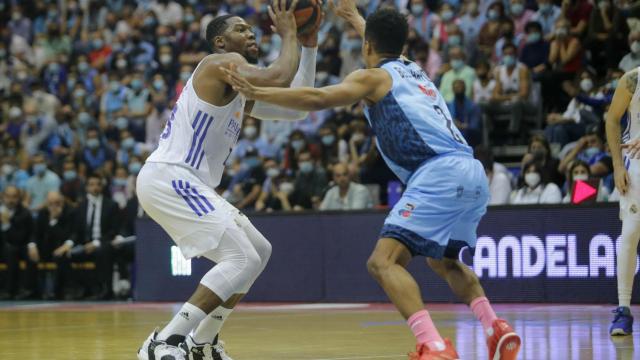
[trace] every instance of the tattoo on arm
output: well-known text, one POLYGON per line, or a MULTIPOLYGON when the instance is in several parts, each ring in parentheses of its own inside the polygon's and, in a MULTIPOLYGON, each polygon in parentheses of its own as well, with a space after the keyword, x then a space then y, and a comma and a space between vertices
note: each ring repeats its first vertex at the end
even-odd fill
POLYGON ((636 90, 637 86, 638 78, 638 71, 636 70, 632 72, 627 76, 626 83, 627 89, 630 94, 634 94, 636 90))

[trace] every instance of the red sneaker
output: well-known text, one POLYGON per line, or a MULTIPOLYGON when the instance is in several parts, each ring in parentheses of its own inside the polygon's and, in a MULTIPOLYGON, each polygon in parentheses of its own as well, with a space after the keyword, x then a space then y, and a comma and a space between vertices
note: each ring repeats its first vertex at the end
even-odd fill
POLYGON ((434 350, 429 349, 426 344, 418 344, 416 347, 416 352, 409 353, 409 360, 459 360, 458 355, 453 345, 449 339, 444 339, 445 349, 440 351, 434 350))
POLYGON ((492 323, 492 328, 487 331, 488 335, 487 344, 489 351, 489 360, 516 360, 521 344, 521 338, 517 335, 512 327, 503 319, 497 319, 492 323))

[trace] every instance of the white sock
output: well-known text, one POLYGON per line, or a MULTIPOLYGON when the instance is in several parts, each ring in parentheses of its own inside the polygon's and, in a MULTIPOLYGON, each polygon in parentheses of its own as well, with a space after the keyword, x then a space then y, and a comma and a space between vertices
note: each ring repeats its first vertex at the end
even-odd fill
POLYGON ((173 335, 177 335, 184 337, 202 321, 206 316, 205 312, 194 305, 186 302, 173 318, 168 325, 163 328, 157 336, 157 340, 166 340, 173 335))
POLYGON ((206 318, 202 320, 196 329, 193 334, 193 339, 197 344, 211 343, 219 332, 227 318, 232 312, 234 310, 218 306, 215 310, 210 313, 206 318))
POLYGON ((617 255, 617 280, 618 290, 619 306, 630 307, 631 297, 636 266, 637 247, 640 239, 640 221, 624 220, 623 222, 621 238, 617 255))

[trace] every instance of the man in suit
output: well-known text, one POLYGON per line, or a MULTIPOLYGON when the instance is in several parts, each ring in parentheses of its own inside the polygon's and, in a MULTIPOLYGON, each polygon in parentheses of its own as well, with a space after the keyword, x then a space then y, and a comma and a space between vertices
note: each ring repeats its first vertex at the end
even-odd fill
POLYGON ((16 186, 7 186, 4 191, 3 196, 3 202, 0 206, 0 259, 7 264, 7 278, 4 291, 0 298, 7 299, 12 298, 25 299, 35 296, 36 289, 37 259, 34 255, 33 248, 28 246, 32 229, 32 218, 30 212, 22 206, 22 193, 16 186), (25 286, 24 292, 18 295, 19 279, 19 260, 26 260, 27 264, 27 269, 25 278, 22 282, 25 286))
POLYGON ((39 260, 45 262, 54 262, 58 265, 53 277, 53 281, 49 281, 48 273, 44 274, 44 280, 43 298, 48 299, 55 298, 59 299, 63 298, 63 292, 68 285, 70 265, 69 258, 69 253, 73 244, 73 236, 76 216, 72 208, 65 205, 65 200, 63 195, 57 191, 52 191, 47 194, 46 205, 43 209, 39 211, 35 225, 33 240, 28 246, 35 247, 36 255, 39 260))
POLYGON ((99 175, 93 174, 87 177, 85 198, 78 207, 76 220, 75 245, 71 252, 71 261, 92 261, 96 262, 95 291, 92 297, 96 299, 107 299, 111 297, 112 293, 113 248, 111 244, 119 230, 117 205, 103 193, 103 178, 99 175))

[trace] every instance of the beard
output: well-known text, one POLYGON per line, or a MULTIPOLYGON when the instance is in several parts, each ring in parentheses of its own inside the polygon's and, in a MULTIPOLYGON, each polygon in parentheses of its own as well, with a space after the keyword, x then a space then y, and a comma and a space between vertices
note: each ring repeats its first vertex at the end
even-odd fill
POLYGON ((244 55, 245 58, 249 63, 254 65, 258 63, 258 59, 259 60, 257 55, 254 55, 247 51, 244 55))

